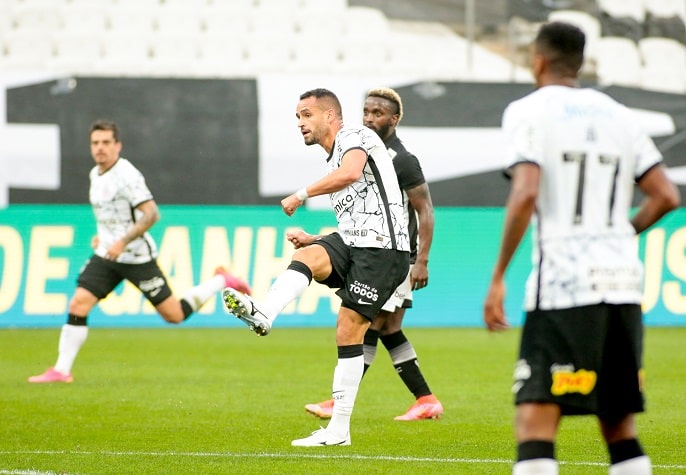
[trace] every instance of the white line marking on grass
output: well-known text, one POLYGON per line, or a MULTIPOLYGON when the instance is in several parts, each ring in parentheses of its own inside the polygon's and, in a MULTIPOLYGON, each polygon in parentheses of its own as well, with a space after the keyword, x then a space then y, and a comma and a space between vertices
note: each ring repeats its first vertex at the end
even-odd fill
POLYGON ((13 469, 15 470, 6 470, 0 469, 0 475, 57 475, 56 472, 49 471, 27 470, 13 469))
MULTIPOLYGON (((382 461, 415 462, 464 464, 512 464, 514 460, 508 459, 447 458, 396 456, 380 456, 349 454, 316 454, 296 452, 288 453, 234 453, 228 452, 224 453, 218 452, 147 452, 125 451, 107 451, 103 452, 58 450, 16 451, 4 451, 0 450, 0 454, 7 454, 16 455, 20 454, 39 455, 86 455, 109 456, 189 457, 216 458, 280 458, 336 459, 382 461)), ((592 462, 577 462, 559 461, 559 465, 607 467, 608 463, 592 462)), ((0 469, 0 475, 56 475, 52 472, 20 471, 4 472, 0 469)), ((663 469, 672 471, 677 470, 686 470, 686 465, 680 464, 653 464, 653 468, 663 469)))

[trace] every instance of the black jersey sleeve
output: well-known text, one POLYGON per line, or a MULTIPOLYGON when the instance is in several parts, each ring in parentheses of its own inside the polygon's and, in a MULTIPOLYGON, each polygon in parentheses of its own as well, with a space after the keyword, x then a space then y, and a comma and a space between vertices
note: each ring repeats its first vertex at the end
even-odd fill
POLYGON ((394 157, 393 162, 401 190, 406 190, 411 189, 422 184, 426 181, 419 161, 416 156, 406 151, 403 151, 394 157))

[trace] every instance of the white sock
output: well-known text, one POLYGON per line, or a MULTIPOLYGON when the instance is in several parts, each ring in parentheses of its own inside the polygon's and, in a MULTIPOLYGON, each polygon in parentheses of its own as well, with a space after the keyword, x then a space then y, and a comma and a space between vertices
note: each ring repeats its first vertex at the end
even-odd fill
POLYGON ((256 304, 257 309, 268 318, 272 322, 276 319, 279 313, 290 303, 301 295, 307 288, 310 282, 308 278, 300 272, 290 269, 288 269, 278 276, 271 286, 264 300, 256 304))
POLYGON ((58 348, 58 358, 54 368, 62 374, 70 374, 73 364, 80 349, 87 339, 88 333, 88 326, 84 325, 75 325, 65 324, 62 326, 58 348))
POLYGON ((191 307, 194 312, 200 309, 204 303, 205 303, 218 292, 224 289, 225 285, 225 281, 224 277, 220 275, 216 275, 210 279, 195 286, 189 289, 183 294, 182 299, 186 301, 191 307))
POLYGON ((559 472, 558 467, 558 463, 555 459, 542 458, 540 459, 533 459, 521 461, 516 463, 513 468, 513 475, 558 475, 559 472))
POLYGON ((609 469, 609 475, 652 475, 652 468, 650 458, 644 455, 630 459, 611 465, 609 469))
POLYGON ((332 417, 327 427, 327 431, 332 434, 343 439, 349 434, 351 417, 355 400, 363 374, 364 362, 364 357, 362 355, 352 358, 338 358, 338 364, 334 371, 333 385, 332 389, 334 402, 332 417))

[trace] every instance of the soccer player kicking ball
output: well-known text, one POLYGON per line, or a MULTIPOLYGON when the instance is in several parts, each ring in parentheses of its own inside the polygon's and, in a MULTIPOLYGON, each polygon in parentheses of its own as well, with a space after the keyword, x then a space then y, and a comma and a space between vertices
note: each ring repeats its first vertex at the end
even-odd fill
POLYGON ((280 311, 304 292, 313 279, 324 285, 339 289, 336 293, 342 300, 337 319, 336 336, 338 363, 334 370, 332 389, 334 404, 331 418, 327 427, 314 431, 310 436, 292 441, 293 446, 309 447, 335 445, 351 445, 350 420, 364 367, 363 338, 371 322, 397 286, 405 279, 409 268, 409 244, 407 224, 403 208, 403 200, 391 158, 384 144, 375 132, 363 126, 348 126, 343 124, 340 102, 333 92, 323 89, 314 89, 301 95, 296 110, 298 125, 306 145, 319 144, 326 151, 329 174, 307 187, 283 199, 281 203, 285 213, 291 216, 308 197, 329 194, 338 223, 338 232, 316 239, 312 244, 296 251, 288 268, 274 282, 263 300, 258 303, 236 289, 226 288, 223 293, 226 308, 259 335, 267 335, 280 311))

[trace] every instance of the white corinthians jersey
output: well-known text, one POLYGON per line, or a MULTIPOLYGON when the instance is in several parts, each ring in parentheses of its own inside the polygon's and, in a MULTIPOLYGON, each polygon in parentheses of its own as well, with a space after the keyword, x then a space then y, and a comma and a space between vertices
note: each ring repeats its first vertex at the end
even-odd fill
POLYGON ((663 159, 652 141, 640 128, 631 111, 604 94, 594 90, 548 85, 509 105, 503 115, 503 127, 508 143, 508 168, 523 162, 536 163, 540 168, 540 183, 533 228, 533 269, 527 282, 525 309, 556 309, 600 303, 641 303, 643 283, 643 268, 639 259, 635 231, 630 223, 629 216, 635 182, 663 159))
POLYGON ((331 203, 338 222, 338 230, 346 244, 355 247, 373 247, 409 251, 407 220, 403 205, 403 197, 401 193, 392 160, 384 144, 375 132, 361 125, 345 126, 337 133, 331 155, 326 161, 330 173, 341 166, 342 158, 345 153, 353 149, 362 149, 368 156, 361 178, 344 189, 330 194, 331 203))
MULTIPOLYGON (((108 248, 126 234, 140 215, 139 211, 134 209, 139 205, 154 198, 145 182, 143 175, 127 160, 120 157, 115 164, 103 174, 99 173, 97 165, 90 171, 90 190, 89 195, 96 221, 99 244, 94 254, 104 257, 108 248)), ((140 263, 147 262, 156 257, 157 249, 151 236, 147 233, 129 243, 116 262, 125 263, 140 263)))

